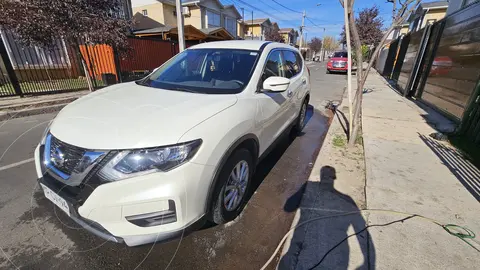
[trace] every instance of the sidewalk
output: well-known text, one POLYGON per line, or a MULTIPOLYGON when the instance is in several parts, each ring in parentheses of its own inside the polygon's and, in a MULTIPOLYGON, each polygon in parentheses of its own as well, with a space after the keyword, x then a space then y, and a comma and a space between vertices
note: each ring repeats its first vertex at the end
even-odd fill
MULTIPOLYGON (((345 121, 341 114, 349 111, 344 104, 339 107, 339 114, 334 119, 306 186, 305 192, 292 227, 298 226, 284 246, 278 269, 477 269, 480 264, 480 254, 461 240, 451 235, 430 220, 415 216, 420 215, 436 220, 442 224, 455 224, 466 227, 480 235, 480 205, 476 198, 480 192, 480 172, 447 144, 433 139, 428 134, 451 129, 451 122, 426 106, 404 99, 392 89, 373 69, 368 78, 365 88, 371 90, 364 94, 363 120, 363 149, 359 144, 352 150, 346 150, 342 143, 345 139, 342 125, 345 121), (312 219, 317 220, 300 225, 312 219), (394 211, 408 213, 399 214, 394 211)), ((478 235, 473 245, 480 249, 478 235)))
MULTIPOLYGON (((449 123, 434 111, 426 106, 421 107, 409 100, 405 99, 390 89, 382 77, 374 71, 368 77, 366 86, 371 92, 364 95, 363 119, 363 134, 366 165, 366 174, 367 208, 372 209, 387 209, 421 215, 437 220, 443 224, 451 223, 467 227, 480 235, 480 205, 475 193, 470 193, 466 186, 472 186, 478 192, 480 188, 480 171, 459 155, 455 150, 445 143, 434 140, 428 135, 439 130, 449 129, 449 123)), ((480 264, 480 254, 461 240, 448 234, 444 229, 423 219, 412 218, 407 221, 383 227, 370 228, 369 232, 376 249, 375 264, 380 269, 477 269, 480 264)), ((369 225, 386 223, 398 218, 373 211, 368 217, 369 225)))

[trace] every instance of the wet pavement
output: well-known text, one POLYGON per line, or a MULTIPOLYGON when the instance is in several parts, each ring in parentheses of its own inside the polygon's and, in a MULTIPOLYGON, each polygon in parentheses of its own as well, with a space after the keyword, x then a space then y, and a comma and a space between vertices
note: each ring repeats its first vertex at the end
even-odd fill
POLYGON ((290 227, 295 211, 301 200, 301 188, 307 179, 326 132, 329 122, 329 117, 325 115, 321 104, 327 99, 340 99, 343 92, 344 76, 326 75, 325 70, 320 64, 309 64, 313 80, 311 101, 308 116, 308 123, 301 135, 293 140, 286 134, 279 140, 278 144, 260 164, 255 175, 251 197, 241 216, 230 223, 220 226, 206 225, 200 230, 180 239, 165 243, 133 247, 106 242, 81 229, 63 214, 44 198, 42 193, 35 181, 35 171, 32 161, 9 168, 4 166, 30 158, 33 149, 46 126, 41 122, 47 120, 54 115, 46 115, 17 119, 0 126, 0 149, 2 154, 8 147, 5 157, 9 162, 0 161, 0 245, 3 255, 0 259, 0 268, 55 269, 163 269, 167 268, 174 269, 259 269, 268 259, 280 240, 290 227), (13 144, 9 146, 20 134, 25 134, 13 144))

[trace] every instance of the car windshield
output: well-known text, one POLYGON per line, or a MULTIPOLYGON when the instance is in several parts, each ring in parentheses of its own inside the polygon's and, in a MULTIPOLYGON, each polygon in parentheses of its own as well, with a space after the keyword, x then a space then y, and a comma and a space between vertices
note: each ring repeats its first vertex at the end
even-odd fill
POLYGON ((347 52, 335 52, 333 55, 333 57, 345 58, 349 57, 347 55, 347 52))
POLYGON ((164 89, 191 92, 209 94, 231 94, 241 92, 249 82, 252 73, 259 53, 255 51, 236 49, 189 49, 179 54, 166 63, 147 77, 137 82, 137 84, 164 89))

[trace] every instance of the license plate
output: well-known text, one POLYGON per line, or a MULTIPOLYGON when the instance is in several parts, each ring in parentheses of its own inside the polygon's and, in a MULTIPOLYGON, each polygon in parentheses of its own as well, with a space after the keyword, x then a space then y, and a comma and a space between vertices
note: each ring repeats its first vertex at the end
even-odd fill
POLYGON ((332 66, 340 68, 346 66, 344 64, 336 63, 332 66))
POLYGON ((45 197, 49 199, 51 201, 62 210, 69 216, 70 216, 69 206, 68 205, 65 199, 64 199, 57 194, 53 191, 44 185, 43 184, 39 184, 41 185, 44 192, 45 197))

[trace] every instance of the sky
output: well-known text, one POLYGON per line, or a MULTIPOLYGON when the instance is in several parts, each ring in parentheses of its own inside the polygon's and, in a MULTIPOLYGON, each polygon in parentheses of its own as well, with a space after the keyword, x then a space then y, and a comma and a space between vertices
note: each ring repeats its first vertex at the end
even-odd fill
MULTIPOLYGON (((245 16, 245 20, 251 19, 252 10, 254 19, 259 18, 269 18, 273 22, 277 22, 280 28, 293 28, 298 29, 301 24, 302 14, 302 10, 306 11, 307 18, 305 21, 305 31, 308 40, 314 37, 322 38, 324 34, 328 36, 334 36, 338 39, 342 31, 344 14, 343 9, 338 0, 219 0, 225 5, 234 4, 240 13, 242 13, 241 8, 244 8, 245 16)), ((364 8, 376 5, 380 8, 380 16, 384 19, 386 28, 391 22, 392 4, 382 0, 355 0, 354 8, 356 12, 364 8)))

